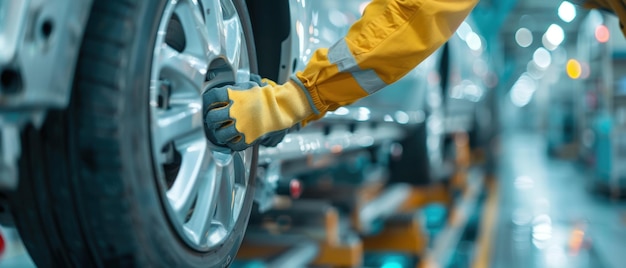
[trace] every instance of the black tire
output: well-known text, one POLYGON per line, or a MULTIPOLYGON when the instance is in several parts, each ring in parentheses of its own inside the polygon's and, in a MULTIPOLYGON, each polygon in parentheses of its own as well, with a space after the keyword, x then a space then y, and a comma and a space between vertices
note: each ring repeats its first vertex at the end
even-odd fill
MULTIPOLYGON (((10 204, 16 225, 31 256, 39 267, 225 267, 233 260, 243 238, 252 206, 255 170, 251 170, 244 204, 233 231, 222 244, 206 252, 197 251, 188 246, 174 229, 166 214, 163 197, 155 176, 151 150, 148 100, 152 55, 156 33, 166 0, 153 1, 133 0, 96 0, 92 8, 77 67, 70 107, 62 111, 51 111, 41 129, 28 128, 22 133, 23 153, 20 162, 20 183, 17 191, 10 194, 10 204)), ((244 2, 234 1, 239 12, 248 41, 253 40, 244 2)), ((254 59, 254 44, 249 44, 250 59, 254 59)), ((251 168, 256 168, 256 147, 251 168)))

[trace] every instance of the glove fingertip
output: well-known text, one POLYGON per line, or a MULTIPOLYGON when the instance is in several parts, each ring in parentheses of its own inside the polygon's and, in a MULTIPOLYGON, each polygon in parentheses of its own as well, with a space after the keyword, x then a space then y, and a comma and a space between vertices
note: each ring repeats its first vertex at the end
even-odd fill
POLYGON ((209 109, 206 113, 205 118, 205 122, 211 127, 215 126, 214 125, 223 123, 228 121, 232 121, 232 120, 229 115, 229 111, 230 103, 229 105, 222 107, 211 109, 209 109))
POLYGON ((210 110, 221 109, 226 108, 232 103, 230 102, 226 102, 220 101, 222 102, 213 102, 210 104, 209 105, 207 109, 210 110))
POLYGON ((240 135, 236 136, 238 137, 233 138, 232 142, 231 142, 227 145, 232 149, 236 151, 241 151, 246 149, 254 145, 255 144, 248 144, 246 143, 244 138, 240 135))
POLYGON ((215 135, 217 139, 225 144, 232 144, 233 140, 237 139, 237 137, 242 135, 235 128, 234 124, 230 124, 220 128, 214 128, 215 135))
POLYGON ((234 137, 228 142, 233 143, 238 143, 243 140, 243 137, 240 135, 238 135, 234 137))

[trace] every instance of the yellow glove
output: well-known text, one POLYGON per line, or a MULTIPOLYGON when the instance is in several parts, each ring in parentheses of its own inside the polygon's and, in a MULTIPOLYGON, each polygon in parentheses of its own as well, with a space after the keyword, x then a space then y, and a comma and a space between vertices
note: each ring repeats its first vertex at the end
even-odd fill
POLYGON ((212 142, 219 145, 225 145, 234 150, 243 150, 256 144, 267 146, 275 146, 282 140, 288 129, 302 121, 306 118, 316 113, 306 92, 298 86, 298 82, 291 80, 281 86, 267 79, 261 80, 259 76, 251 75, 251 81, 223 87, 210 89, 202 95, 205 107, 205 120, 207 131, 207 135, 212 142))

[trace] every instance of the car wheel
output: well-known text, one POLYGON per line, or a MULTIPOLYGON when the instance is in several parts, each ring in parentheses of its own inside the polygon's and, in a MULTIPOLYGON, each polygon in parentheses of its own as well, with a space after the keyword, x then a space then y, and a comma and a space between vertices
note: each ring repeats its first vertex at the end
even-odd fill
POLYGON ((258 148, 235 152, 212 145, 206 138, 204 129, 202 93, 214 87, 249 80, 251 71, 256 72, 254 45, 245 4, 237 0, 161 0, 157 1, 95 0, 80 52, 70 107, 63 111, 51 111, 40 130, 30 127, 23 132, 23 154, 20 164, 21 179, 18 190, 9 197, 16 224, 33 260, 39 267, 226 267, 233 259, 243 238, 252 205, 257 152, 258 148))

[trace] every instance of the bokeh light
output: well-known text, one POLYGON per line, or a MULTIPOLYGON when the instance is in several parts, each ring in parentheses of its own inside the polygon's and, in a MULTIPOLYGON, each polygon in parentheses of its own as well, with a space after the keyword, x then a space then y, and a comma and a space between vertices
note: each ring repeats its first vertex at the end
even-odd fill
POLYGON ((610 37, 610 33, 608 29, 605 25, 600 25, 596 27, 595 33, 595 37, 599 43, 604 43, 608 42, 610 37))
POLYGON ((582 68, 580 63, 577 60, 573 59, 569 59, 566 65, 566 71, 568 76, 573 79, 577 79, 581 77, 582 72, 582 68))
POLYGON ((510 100, 515 106, 519 107, 523 107, 529 104, 532 99, 537 87, 535 80, 527 73, 523 73, 519 78, 514 84, 509 93, 510 100))
POLYGON ((366 8, 369 4, 370 2, 368 1, 366 1, 362 3, 359 6, 359 11, 362 16, 366 8))
POLYGON ((537 66, 533 60, 532 60, 528 62, 526 71, 531 77, 535 79, 539 79, 543 78, 544 74, 544 70, 543 70, 537 66))
POLYGON ((580 61, 581 67, 581 79, 586 79, 590 77, 591 71, 588 63, 584 61, 582 61, 581 63, 580 61))
POLYGON ((468 23, 464 21, 461 24, 457 30, 456 33, 459 37, 461 40, 466 41, 466 38, 469 33, 473 32, 472 28, 471 27, 468 23))
POLYGON ((551 24, 547 30, 545 34, 547 41, 549 42, 555 47, 559 46, 564 40, 565 36, 564 31, 559 25, 555 24, 551 24))
POLYGON ((525 28, 521 28, 516 31, 515 38, 516 41, 519 46, 524 48, 528 47, 532 44, 533 40, 532 32, 529 29, 525 28))
POLYGON ((577 15, 575 6, 571 3, 567 1, 563 1, 559 7, 558 10, 558 15, 563 21, 568 23, 574 20, 576 16, 577 15))
POLYGON ((479 35, 474 32, 471 32, 467 34, 466 38, 466 42, 470 49, 477 51, 481 49, 482 47, 482 42, 479 35))
POLYGON ((546 49, 542 47, 536 50, 533 55, 533 60, 538 67, 542 69, 546 69, 550 66, 551 62, 551 56, 550 52, 546 49))

